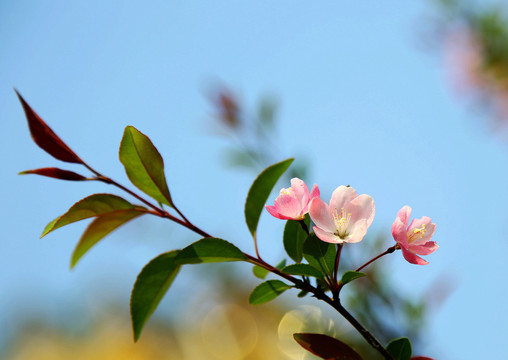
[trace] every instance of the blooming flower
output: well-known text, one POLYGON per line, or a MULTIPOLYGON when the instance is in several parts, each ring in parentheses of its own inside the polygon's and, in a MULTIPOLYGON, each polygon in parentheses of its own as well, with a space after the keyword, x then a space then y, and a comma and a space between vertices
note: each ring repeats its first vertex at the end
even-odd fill
POLYGON ((274 206, 265 205, 268 212, 275 217, 284 220, 303 220, 308 212, 309 201, 315 198, 319 198, 320 194, 318 186, 314 185, 310 193, 305 182, 297 178, 293 178, 291 181, 291 187, 286 189, 284 187, 280 192, 279 196, 274 200, 274 206))
POLYGON ((412 209, 408 206, 404 206, 398 213, 396 218, 392 226, 392 234, 399 247, 401 248, 404 258, 412 264, 425 265, 429 262, 416 255, 427 255, 435 251, 439 247, 435 242, 430 240, 435 231, 436 225, 435 223, 431 223, 431 218, 424 216, 420 219, 413 219, 409 226, 408 225, 410 216, 412 209))
POLYGON ((373 220, 375 213, 375 204, 373 198, 367 194, 358 195, 355 189, 351 187, 340 186, 333 192, 329 206, 319 198, 313 199, 309 205, 309 215, 316 226, 313 227, 315 233, 318 238, 326 242, 339 244, 344 242, 355 243, 362 240, 373 220))

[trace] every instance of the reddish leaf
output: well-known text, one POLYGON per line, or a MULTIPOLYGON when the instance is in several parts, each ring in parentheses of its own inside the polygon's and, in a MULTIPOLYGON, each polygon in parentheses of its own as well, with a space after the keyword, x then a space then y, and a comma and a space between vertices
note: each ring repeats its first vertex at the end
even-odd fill
POLYGON ((416 357, 411 357, 411 360, 435 360, 433 359, 428 357, 422 356, 414 356, 416 357))
POLYGON ((87 180, 87 178, 81 175, 74 172, 57 168, 49 167, 47 168, 42 168, 30 170, 23 171, 18 174, 20 175, 31 174, 35 174, 64 180, 77 181, 87 180))
POLYGON ((361 356, 349 346, 338 340, 329 336, 320 334, 304 333, 295 333, 293 336, 296 341, 305 349, 315 355, 327 360, 362 360, 361 356))
POLYGON ((34 141, 37 145, 55 158, 62 161, 73 163, 85 164, 69 147, 68 147, 36 113, 28 104, 19 93, 15 90, 18 97, 23 107, 28 123, 31 134, 34 141))

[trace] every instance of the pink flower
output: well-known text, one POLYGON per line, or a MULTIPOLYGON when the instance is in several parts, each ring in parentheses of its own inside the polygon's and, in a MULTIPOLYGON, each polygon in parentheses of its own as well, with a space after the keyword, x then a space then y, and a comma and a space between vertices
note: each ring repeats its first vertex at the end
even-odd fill
POLYGON ((313 199, 309 205, 309 213, 312 220, 316 226, 313 227, 316 236, 323 241, 331 243, 355 243, 362 240, 373 220, 375 213, 375 204, 373 198, 367 194, 358 195, 355 189, 351 187, 340 186, 333 192, 329 206, 319 198, 313 199))
POLYGON ((399 247, 401 248, 404 258, 412 264, 425 265, 429 263, 427 261, 416 255, 427 255, 432 253, 439 247, 435 242, 430 240, 435 231, 436 225, 435 223, 431 223, 431 219, 425 216, 420 219, 413 219, 409 226, 408 225, 410 216, 412 209, 408 206, 404 206, 398 213, 396 218, 392 226, 392 234, 399 247))
POLYGON ((309 201, 315 198, 319 198, 320 194, 318 186, 314 185, 310 193, 305 182, 297 178, 293 178, 291 181, 291 187, 287 189, 283 188, 280 192, 280 195, 274 200, 274 206, 265 205, 268 212, 275 217, 284 220, 303 220, 308 212, 309 201))

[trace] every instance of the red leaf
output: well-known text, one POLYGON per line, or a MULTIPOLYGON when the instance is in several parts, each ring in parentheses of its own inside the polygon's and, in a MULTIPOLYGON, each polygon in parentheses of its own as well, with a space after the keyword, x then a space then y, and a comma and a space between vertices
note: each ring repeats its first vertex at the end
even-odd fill
POLYGON ((349 346, 338 340, 329 336, 320 334, 302 333, 295 333, 293 336, 296 341, 305 349, 315 355, 327 360, 362 360, 361 356, 349 346))
POLYGON ((42 168, 30 170, 23 171, 19 173, 20 175, 31 174, 35 174, 64 180, 77 181, 87 180, 87 178, 81 175, 74 172, 57 168, 49 167, 47 168, 42 168))
POLYGON ((57 159, 67 162, 74 163, 84 164, 84 162, 68 147, 36 113, 28 104, 19 93, 15 90, 18 97, 23 107, 28 123, 31 134, 34 141, 38 146, 57 159))
POLYGON ((428 357, 420 356, 414 356, 416 357, 411 357, 411 359, 409 360, 435 360, 433 359, 428 357))

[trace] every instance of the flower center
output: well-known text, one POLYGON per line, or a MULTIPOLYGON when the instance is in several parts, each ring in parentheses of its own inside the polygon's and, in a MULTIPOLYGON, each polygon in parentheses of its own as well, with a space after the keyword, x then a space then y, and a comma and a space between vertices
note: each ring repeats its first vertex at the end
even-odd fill
POLYGON ((351 220, 351 213, 347 213, 343 207, 340 212, 336 209, 334 209, 333 214, 333 216, 335 224, 337 230, 334 235, 341 237, 339 238, 344 239, 348 236, 348 227, 351 220))
POLYGON ((415 240, 419 238, 423 238, 426 232, 425 224, 422 224, 422 227, 420 228, 413 229, 413 231, 408 231, 407 235, 408 237, 408 242, 411 243, 415 240))
POLYGON ((293 196, 294 192, 292 188, 293 187, 289 187, 288 189, 284 188, 280 190, 280 195, 288 195, 293 196))

